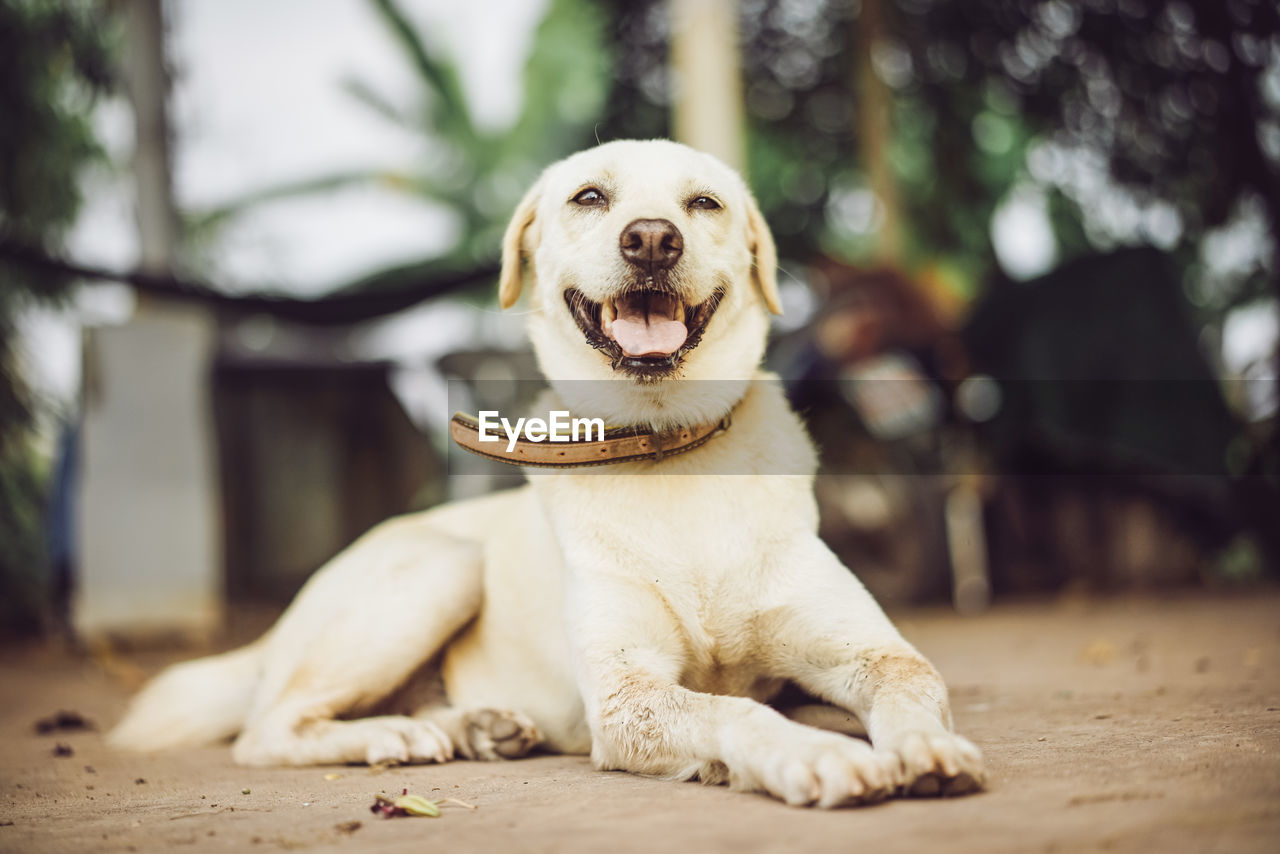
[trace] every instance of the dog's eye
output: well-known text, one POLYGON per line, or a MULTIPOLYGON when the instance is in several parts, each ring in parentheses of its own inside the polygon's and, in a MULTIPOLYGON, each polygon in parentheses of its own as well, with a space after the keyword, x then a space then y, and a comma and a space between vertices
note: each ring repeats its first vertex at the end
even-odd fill
POLYGON ((715 200, 708 196, 698 196, 690 201, 687 206, 691 209, 708 210, 715 210, 721 208, 721 205, 715 200))
POLYGON ((607 199, 601 191, 593 187, 590 187, 582 190, 573 197, 572 201, 581 206, 602 206, 607 204, 607 199))

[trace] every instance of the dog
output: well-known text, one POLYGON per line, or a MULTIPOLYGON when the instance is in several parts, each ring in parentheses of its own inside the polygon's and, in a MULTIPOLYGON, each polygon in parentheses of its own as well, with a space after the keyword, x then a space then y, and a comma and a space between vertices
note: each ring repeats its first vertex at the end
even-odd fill
MULTIPOLYGON (((233 738, 233 758, 246 766, 419 762, 520 757, 533 750, 590 755, 594 767, 764 792, 789 804, 827 806, 876 802, 891 795, 963 795, 985 785, 979 749, 954 732, 944 682, 926 659, 905 641, 856 578, 820 540, 813 489, 816 451, 776 382, 760 370, 771 313, 781 313, 773 238, 742 178, 713 157, 668 140, 609 142, 549 166, 520 202, 503 238, 499 301, 508 309, 527 291, 529 336, 550 387, 548 405, 622 426, 632 453, 609 466, 571 466, 532 476, 519 488, 394 519, 373 529, 314 574, 271 630, 247 647, 171 667, 145 686, 109 739, 118 747, 150 751, 233 738), (785 714, 766 704, 787 687, 814 700, 785 714)), ((581 448, 545 445, 532 449, 549 455, 581 448)))

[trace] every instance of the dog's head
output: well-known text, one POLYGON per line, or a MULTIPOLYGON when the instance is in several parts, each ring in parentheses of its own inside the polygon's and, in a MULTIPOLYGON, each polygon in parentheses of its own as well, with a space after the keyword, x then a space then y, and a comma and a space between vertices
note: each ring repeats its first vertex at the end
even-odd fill
POLYGON ((624 380, 610 386, 602 415, 620 422, 675 422, 712 417, 732 406, 762 359, 768 323, 766 309, 780 312, 776 282, 776 251, 769 231, 741 177, 714 157, 670 141, 618 141, 582 152, 547 168, 519 205, 504 237, 500 297, 503 307, 513 306, 524 288, 531 290, 530 334, 542 371, 567 401, 574 403, 573 380, 624 380), (716 380, 720 386, 676 381, 716 380))

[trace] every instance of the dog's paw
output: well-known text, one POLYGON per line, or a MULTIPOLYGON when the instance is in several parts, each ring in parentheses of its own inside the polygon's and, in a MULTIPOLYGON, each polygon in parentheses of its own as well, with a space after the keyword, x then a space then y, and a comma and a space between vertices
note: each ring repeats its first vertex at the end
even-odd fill
POLYGON ((390 716, 349 722, 365 730, 366 738, 365 761, 370 765, 429 763, 442 763, 452 759, 455 749, 448 736, 434 723, 420 719, 390 716))
POLYGON ((459 751, 471 759, 492 760, 518 758, 528 753, 543 738, 535 724, 524 714, 514 711, 486 708, 465 711, 465 743, 459 745, 459 751))
POLYGON ((730 774, 737 787, 761 789, 793 806, 815 805, 824 808, 878 802, 890 796, 899 780, 899 762, 894 754, 875 750, 865 742, 836 734, 814 733, 802 740, 771 745, 748 763, 746 774, 730 774))
POLYGON ((968 740, 955 734, 912 731, 903 733, 893 740, 890 750, 899 760, 899 790, 901 794, 919 797, 955 796, 973 793, 982 789, 985 782, 985 774, 981 752, 968 740))

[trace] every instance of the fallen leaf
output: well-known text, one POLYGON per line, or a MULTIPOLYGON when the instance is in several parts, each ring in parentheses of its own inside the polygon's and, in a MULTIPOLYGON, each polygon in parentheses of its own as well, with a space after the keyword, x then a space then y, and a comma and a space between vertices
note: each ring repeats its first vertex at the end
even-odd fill
POLYGON ((440 810, 437 804, 419 795, 410 795, 406 794, 395 800, 394 805, 412 815, 430 817, 440 817, 440 810))
POLYGON ((383 794, 376 794, 374 804, 369 808, 372 813, 381 815, 385 818, 390 818, 411 816, 422 817, 436 817, 440 815, 439 804, 418 795, 409 795, 407 789, 403 789, 400 798, 393 799, 383 794))

